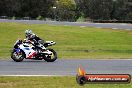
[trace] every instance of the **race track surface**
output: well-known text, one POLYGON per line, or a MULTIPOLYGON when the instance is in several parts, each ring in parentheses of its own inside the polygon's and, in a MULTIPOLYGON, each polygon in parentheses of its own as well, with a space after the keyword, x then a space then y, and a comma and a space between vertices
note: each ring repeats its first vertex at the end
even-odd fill
POLYGON ((19 23, 34 24, 45 24, 58 25, 73 26, 77 26, 84 27, 89 26, 90 27, 105 28, 120 29, 132 30, 132 24, 118 23, 96 23, 82 22, 66 22, 52 21, 46 21, 32 20, 14 20, 0 19, 0 22, 14 22, 19 23))
POLYGON ((79 66, 81 66, 85 69, 88 74, 92 73, 94 74, 98 73, 101 74, 112 74, 110 73, 117 74, 132 74, 132 60, 85 60, 87 59, 79 60, 58 60, 54 62, 37 61, 35 60, 25 60, 22 62, 14 62, 14 61, 10 59, 11 60, 0 60, 0 73, 1 77, 3 75, 50 75, 62 75, 60 76, 67 75, 75 75, 77 74, 77 70, 79 66))

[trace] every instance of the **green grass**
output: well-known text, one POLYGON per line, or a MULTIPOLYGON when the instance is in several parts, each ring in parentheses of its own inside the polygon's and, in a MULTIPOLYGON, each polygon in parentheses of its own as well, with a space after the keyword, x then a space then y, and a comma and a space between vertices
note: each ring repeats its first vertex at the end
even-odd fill
POLYGON ((27 29, 32 29, 32 31, 43 39, 48 40, 53 40, 57 43, 56 45, 51 48, 53 48, 57 51, 59 58, 64 59, 69 59, 74 58, 72 59, 79 58, 91 59, 98 58, 96 59, 103 58, 113 59, 122 58, 132 58, 132 31, 124 30, 119 30, 105 29, 90 27, 84 27, 64 26, 49 25, 41 24, 30 24, 12 23, 7 23, 1 22, 0 25, 0 58, 9 58, 10 56, 10 52, 13 46, 13 45, 18 38, 25 39, 24 32, 27 29))
POLYGON ((132 84, 131 83, 129 84, 86 84, 83 86, 78 85, 76 82, 76 81, 75 77, 66 76, 64 77, 0 77, 0 88, 132 88, 132 84))

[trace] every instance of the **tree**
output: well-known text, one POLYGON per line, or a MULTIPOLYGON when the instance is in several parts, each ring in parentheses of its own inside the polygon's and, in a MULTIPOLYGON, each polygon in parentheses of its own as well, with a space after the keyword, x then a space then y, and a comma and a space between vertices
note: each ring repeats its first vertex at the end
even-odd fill
POLYGON ((126 20, 128 12, 127 4, 127 0, 116 0, 115 3, 115 9, 114 18, 118 20, 126 20))
MULTIPOLYGON (((76 8, 76 2, 75 4, 74 0, 58 0, 60 1, 56 1, 54 5, 55 8, 56 6, 56 9, 55 14, 52 15, 56 15, 56 19, 60 20, 61 21, 75 21, 76 19, 76 10, 75 12, 76 8)), ((54 13, 54 9, 52 9, 53 14, 54 13)))
POLYGON ((11 2, 11 0, 2 0, 4 1, 0 1, 0 9, 1 15, 5 15, 4 16, 6 15, 7 16, 11 14, 12 14, 10 6, 11 8, 11 5, 9 4, 7 4, 11 2))
POLYGON ((80 11, 84 13, 85 17, 90 17, 92 19, 96 19, 96 20, 100 19, 105 20, 109 20, 110 18, 110 14, 112 10, 112 0, 82 0, 78 1, 79 3, 78 4, 80 7, 80 11))
POLYGON ((46 18, 46 17, 59 20, 62 21, 76 21, 76 20, 79 16, 82 17, 89 18, 95 20, 114 20, 112 19, 121 20, 132 20, 132 1, 130 0, 0 0, 0 16, 6 16, 13 17, 13 16, 22 18, 23 17, 28 17, 35 18, 39 17, 46 18))
POLYGON ((54 0, 21 0, 20 4, 21 2, 21 9, 20 14, 21 12, 22 16, 28 16, 34 18, 35 18, 40 15, 44 17, 46 17, 49 9, 52 5, 54 0))
POLYGON ((76 0, 79 10, 82 14, 83 12, 85 17, 90 17, 91 19, 98 20, 114 20, 112 19, 120 20, 124 20, 131 19, 132 15, 131 17, 132 11, 132 0, 131 2, 128 0, 76 0))
POLYGON ((132 20, 132 0, 128 0, 126 4, 127 12, 126 20, 132 20))
POLYGON ((27 16, 32 18, 36 18, 38 15, 42 15, 42 16, 46 17, 48 16, 47 12, 48 13, 50 7, 53 6, 54 0, 2 0, 4 1, 0 1, 0 15, 12 16, 23 17, 27 16))

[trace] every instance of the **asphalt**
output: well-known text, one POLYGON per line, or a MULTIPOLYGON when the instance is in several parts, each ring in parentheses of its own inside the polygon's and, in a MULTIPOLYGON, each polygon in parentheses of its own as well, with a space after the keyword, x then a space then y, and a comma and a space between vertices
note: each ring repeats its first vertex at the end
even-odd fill
POLYGON ((0 60, 0 73, 1 77, 3 75, 50 75, 48 76, 52 75, 56 76, 56 75, 60 76, 75 75, 77 74, 78 68, 80 66, 84 68, 88 74, 132 74, 132 60, 88 60, 84 59, 76 60, 58 60, 54 62, 37 61, 35 60, 25 60, 22 62, 14 62, 14 61, 10 59, 8 60, 0 60))
POLYGON ((120 23, 97 23, 83 22, 66 22, 52 21, 47 21, 33 20, 14 20, 0 19, 0 22, 14 22, 19 23, 34 24, 43 24, 58 25, 71 26, 75 26, 86 27, 86 26, 90 27, 105 28, 120 29, 132 30, 132 24, 120 23))

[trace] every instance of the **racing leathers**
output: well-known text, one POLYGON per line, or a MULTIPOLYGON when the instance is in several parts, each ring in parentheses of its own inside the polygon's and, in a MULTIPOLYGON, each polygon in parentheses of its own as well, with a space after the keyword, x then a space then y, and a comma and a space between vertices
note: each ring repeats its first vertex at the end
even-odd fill
POLYGON ((46 50, 46 49, 43 45, 42 43, 44 43, 42 39, 41 39, 36 35, 34 33, 30 35, 26 35, 26 40, 29 40, 33 42, 32 44, 37 48, 39 49, 46 50))

